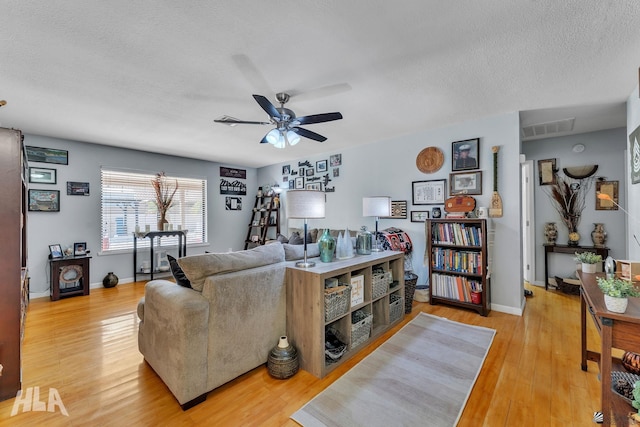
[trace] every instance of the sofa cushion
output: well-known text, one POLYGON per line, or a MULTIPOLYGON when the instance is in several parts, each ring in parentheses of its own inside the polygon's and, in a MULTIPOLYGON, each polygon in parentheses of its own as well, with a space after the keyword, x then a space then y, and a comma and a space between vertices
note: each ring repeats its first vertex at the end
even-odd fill
POLYGON ((277 234, 276 239, 278 241, 281 243, 289 243, 289 241, 287 237, 281 234, 277 234))
MULTIPOLYGON (((283 244, 285 255, 286 262, 287 261, 299 260, 304 258, 304 244, 297 245, 287 244, 283 244)), ((319 249, 318 245, 314 243, 310 244, 308 242, 307 249, 307 258, 319 257, 319 249)))
POLYGON ((298 231, 292 233, 288 240, 288 243, 292 245, 302 245, 304 242, 302 237, 298 231))
POLYGON ((188 288, 192 288, 192 287, 190 282, 179 265, 176 258, 167 253, 167 258, 169 262, 172 274, 178 285, 183 286, 188 288))
POLYGON ((178 259, 178 263, 191 283, 193 289, 201 292, 203 288, 205 280, 208 276, 247 269, 281 262, 285 260, 285 256, 283 245, 275 243, 273 244, 265 245, 242 251, 222 253, 210 253, 199 255, 189 256, 178 259))

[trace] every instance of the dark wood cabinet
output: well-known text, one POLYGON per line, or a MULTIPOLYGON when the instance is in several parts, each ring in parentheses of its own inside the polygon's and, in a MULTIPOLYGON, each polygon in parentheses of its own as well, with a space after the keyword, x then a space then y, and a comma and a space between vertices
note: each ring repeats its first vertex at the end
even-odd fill
POLYGON ((3 237, 3 253, 0 259, 0 292, 2 296, 0 300, 0 363, 4 367, 0 378, 0 401, 15 397, 17 392, 21 387, 21 345, 28 302, 28 282, 26 236, 26 220, 28 169, 21 132, 13 129, 0 128, 0 186, 0 232, 3 237))
POLYGON ((429 296, 431 305, 439 303, 471 309, 476 311, 483 316, 487 316, 490 310, 490 289, 491 257, 489 249, 491 238, 487 220, 483 219, 462 219, 430 219, 425 222, 427 241, 427 252, 429 256, 429 273, 430 277, 429 296))
POLYGON ((90 256, 81 256, 79 257, 69 257, 54 259, 50 259, 50 276, 51 280, 50 293, 50 297, 52 301, 56 301, 62 298, 80 295, 90 295, 90 256))

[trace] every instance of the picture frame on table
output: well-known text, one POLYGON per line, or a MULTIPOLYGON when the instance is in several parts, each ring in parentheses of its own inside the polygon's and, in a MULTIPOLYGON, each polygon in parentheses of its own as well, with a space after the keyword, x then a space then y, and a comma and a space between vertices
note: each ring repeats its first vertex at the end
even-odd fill
POLYGON ((482 195, 482 171, 473 171, 471 172, 459 172, 450 174, 450 195, 458 195, 462 194, 475 195, 482 195))
POLYGON ((86 254, 86 242, 76 242, 78 243, 74 243, 74 253, 73 251, 74 256, 85 256, 86 254))
POLYGON ((29 189, 28 192, 28 211, 37 212, 35 211, 44 212, 60 212, 60 190, 51 190, 29 189))
POLYGON ((49 168, 43 168, 29 167, 29 183, 52 184, 57 184, 57 170, 49 168))
POLYGON ((446 196, 446 179, 434 180, 416 181, 412 182, 412 204, 415 205, 444 204, 446 196))
POLYGON ((411 211, 411 222, 425 222, 430 216, 430 212, 428 211, 411 211))
POLYGON ((480 169, 479 154, 480 138, 475 138, 453 142, 452 145, 452 171, 457 171, 477 169, 480 169))
POLYGON ((53 244, 49 246, 50 253, 49 258, 52 259, 57 259, 62 258, 64 257, 62 249, 60 244, 53 244))

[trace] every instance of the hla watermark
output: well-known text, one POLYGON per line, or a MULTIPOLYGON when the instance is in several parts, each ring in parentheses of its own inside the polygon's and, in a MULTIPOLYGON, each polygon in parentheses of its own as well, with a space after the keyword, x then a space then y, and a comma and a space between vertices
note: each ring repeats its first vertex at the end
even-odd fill
POLYGON ((40 388, 36 386, 37 387, 28 387, 23 394, 23 390, 18 390, 11 413, 11 417, 17 414, 20 406, 23 405, 23 412, 36 411, 47 411, 52 413, 56 411, 56 406, 59 407, 61 414, 68 416, 68 413, 63 403, 59 393, 56 388, 49 388, 48 399, 47 403, 40 401, 40 388))

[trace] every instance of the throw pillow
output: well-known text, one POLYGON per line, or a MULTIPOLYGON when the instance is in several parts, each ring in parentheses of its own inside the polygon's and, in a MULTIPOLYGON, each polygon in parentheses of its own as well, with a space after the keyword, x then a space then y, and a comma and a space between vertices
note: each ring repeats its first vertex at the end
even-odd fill
POLYGON ((167 258, 169 262, 172 274, 178 285, 189 288, 192 288, 191 284, 189 280, 186 276, 175 258, 167 253, 167 258))
POLYGON ((278 234, 276 238, 276 240, 280 242, 281 243, 289 243, 289 239, 287 239, 287 237, 281 234, 278 234))
POLYGON ((294 245, 301 245, 304 243, 303 239, 300 234, 301 233, 295 232, 294 231, 290 237, 289 236, 288 242, 289 244, 294 245))

